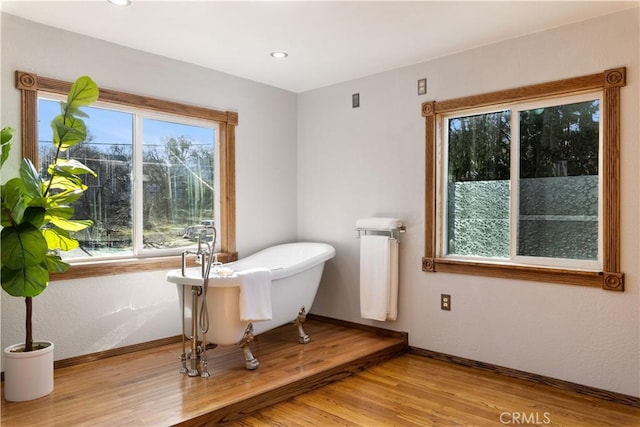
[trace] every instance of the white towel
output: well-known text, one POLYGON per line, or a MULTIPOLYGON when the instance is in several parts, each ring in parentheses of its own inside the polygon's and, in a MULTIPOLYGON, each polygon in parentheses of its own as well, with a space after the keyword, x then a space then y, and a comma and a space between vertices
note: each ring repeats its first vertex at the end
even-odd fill
POLYGON ((356 228, 374 229, 387 230, 399 228, 402 226, 402 220, 396 218, 392 218, 374 217, 372 218, 361 218, 356 221, 356 228))
POLYGON ((387 320, 397 320, 398 294, 399 272, 398 260, 399 256, 399 242, 395 239, 389 239, 390 251, 390 268, 389 291, 389 295, 387 313, 387 320))
POLYGON ((397 319, 398 268, 398 243, 396 239, 391 239, 387 236, 371 235, 365 235, 360 237, 360 301, 362 317, 381 321, 397 319))
POLYGON ((238 272, 238 276, 240 280, 239 311, 241 321, 259 321, 272 319, 271 290, 271 273, 269 269, 263 268, 255 268, 238 272))

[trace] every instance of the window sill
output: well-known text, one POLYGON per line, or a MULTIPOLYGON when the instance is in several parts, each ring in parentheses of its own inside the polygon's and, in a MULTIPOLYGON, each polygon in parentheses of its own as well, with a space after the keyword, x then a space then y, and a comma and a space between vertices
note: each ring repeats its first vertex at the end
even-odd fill
MULTIPOLYGON (((171 256, 140 258, 132 258, 117 260, 82 262, 72 263, 70 269, 63 273, 50 273, 50 281, 68 280, 91 277, 115 275, 119 274, 150 271, 175 269, 181 267, 181 256, 171 256)), ((237 260, 237 252, 229 253, 218 253, 219 261, 225 263, 237 260)), ((189 257, 187 266, 196 266, 195 258, 189 257)))
POLYGON ((424 257, 422 261, 422 270, 428 272, 442 272, 466 274, 478 276, 485 276, 550 283, 594 287, 600 287, 607 290, 624 291, 624 273, 619 273, 575 270, 556 268, 481 262, 474 262, 454 260, 442 258, 430 258, 424 257))

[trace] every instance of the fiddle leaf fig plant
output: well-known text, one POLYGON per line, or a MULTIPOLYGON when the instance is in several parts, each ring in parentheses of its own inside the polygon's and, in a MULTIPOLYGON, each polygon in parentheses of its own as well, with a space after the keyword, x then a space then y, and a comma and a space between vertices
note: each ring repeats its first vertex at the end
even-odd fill
MULTIPOLYGON (((33 341, 31 320, 32 310, 32 298, 37 296, 47 288, 51 272, 65 272, 70 266, 60 257, 60 251, 66 251, 79 247, 79 243, 70 233, 85 229, 93 224, 91 220, 73 220, 74 210, 71 204, 82 196, 88 187, 82 182, 82 175, 95 174, 92 170, 76 160, 61 159, 61 153, 86 140, 86 127, 82 118, 88 117, 80 108, 95 102, 100 94, 97 86, 91 78, 84 76, 76 80, 68 94, 66 101, 60 103, 61 113, 52 120, 54 157, 43 178, 30 159, 23 159, 19 168, 19 176, 11 179, 1 186, 0 208, 1 212, 1 286, 9 295, 26 298, 26 328, 25 351, 33 351, 33 341)), ((8 158, 14 130, 8 126, 1 130, 1 168, 8 158)))

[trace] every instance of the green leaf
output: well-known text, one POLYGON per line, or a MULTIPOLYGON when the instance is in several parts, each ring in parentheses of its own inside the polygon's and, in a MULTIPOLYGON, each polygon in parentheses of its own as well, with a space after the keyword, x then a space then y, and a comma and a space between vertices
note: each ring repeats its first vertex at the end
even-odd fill
POLYGON ((67 231, 74 232, 82 230, 87 228, 93 225, 93 221, 89 220, 72 220, 66 219, 59 217, 51 216, 49 219, 52 224, 62 229, 67 231))
POLYGON ((48 249, 47 242, 39 229, 28 222, 15 226, 3 228, 1 234, 1 255, 2 265, 12 269, 18 269, 35 266, 43 262, 48 249))
POLYGON ((58 206, 58 207, 47 209, 46 213, 47 215, 47 219, 50 219, 52 217, 57 217, 66 219, 70 219, 73 215, 75 210, 73 207, 67 206, 58 206))
POLYGON ((37 170, 33 164, 30 159, 23 159, 19 171, 19 175, 22 180, 24 188, 25 193, 32 198, 34 198, 42 196, 42 179, 39 174, 37 170))
POLYGON ((84 141, 86 137, 86 127, 84 123, 81 119, 72 116, 66 117, 62 115, 58 115, 52 120, 51 125, 53 132, 53 143, 55 147, 59 147, 61 151, 63 151, 84 141))
POLYGON ((62 261, 61 257, 57 255, 47 255, 46 260, 47 268, 49 272, 53 272, 60 273, 67 271, 70 267, 68 263, 62 261))
POLYGON ((67 104, 68 108, 76 108, 88 105, 96 101, 99 95, 99 91, 95 82, 89 76, 80 76, 74 83, 71 88, 67 98, 67 104))
MULTIPOLYGON (((65 102, 60 103, 61 114, 52 120, 53 142, 58 149, 54 163, 49 170, 51 178, 45 182, 30 160, 24 159, 20 166, 19 177, 8 181, 0 187, 1 197, 2 223, 0 255, 2 263, 1 280, 3 289, 12 296, 35 297, 47 287, 50 272, 64 272, 70 267, 60 256, 53 254, 49 250, 70 250, 79 246, 78 241, 70 236, 69 231, 76 231, 84 229, 93 223, 89 220, 72 220, 74 209, 67 205, 79 199, 87 188, 78 175, 96 174, 80 162, 59 160, 58 153, 86 140, 87 130, 83 118, 89 116, 79 109, 96 101, 99 94, 96 84, 88 77, 82 76, 73 84, 65 102)), ((1 134, 2 151, 0 167, 8 159, 13 129, 3 128, 1 134)))
POLYGON ((82 183, 81 179, 74 175, 68 176, 54 175, 51 180, 45 182, 46 186, 50 183, 50 189, 63 190, 75 190, 79 189, 83 191, 88 187, 82 183))
POLYGON ((84 191, 83 189, 77 189, 75 190, 71 190, 63 191, 57 194, 49 196, 50 204, 53 205, 64 205, 72 203, 79 199, 83 195, 84 191))
POLYGON ((14 129, 10 127, 4 127, 0 132, 0 141, 2 149, 1 153, 0 162, 0 168, 4 164, 8 157, 10 152, 11 144, 11 140, 13 135, 14 129))
POLYGON ((98 176, 93 170, 86 166, 82 163, 78 161, 73 159, 69 160, 63 159, 59 159, 55 165, 50 165, 48 171, 51 175, 56 174, 61 174, 68 177, 78 175, 91 174, 94 176, 98 176))
POLYGON ((46 262, 43 262, 37 265, 18 269, 13 269, 3 266, 1 272, 2 288, 11 295, 17 297, 35 297, 45 290, 49 281, 49 272, 46 266, 46 262))
POLYGON ((48 198, 40 197, 35 197, 37 198, 32 198, 28 199, 27 206, 27 207, 40 208, 46 208, 48 203, 48 198))
POLYGON ((12 225, 10 214, 10 211, 6 211, 8 210, 4 208, 0 209, 1 214, 0 221, 0 225, 3 227, 8 227, 12 225))
POLYGON ((12 139, 13 133, 15 130, 13 128, 9 127, 4 127, 0 132, 0 144, 4 144, 8 142, 12 139))
POLYGON ((68 232, 62 229, 56 228, 48 228, 42 230, 42 234, 46 240, 49 250, 54 250, 59 249, 63 251, 68 251, 79 247, 79 242, 71 237, 68 232))
POLYGON ((3 184, 1 190, 3 218, 2 223, 3 226, 9 226, 21 223, 25 211, 28 205, 28 198, 25 197, 26 190, 25 192, 23 181, 19 178, 14 178, 3 184))
POLYGON ((35 226, 38 229, 43 226, 46 222, 46 218, 45 213, 46 215, 47 210, 41 207, 28 207, 25 211, 23 219, 23 222, 28 222, 35 226))
POLYGON ((91 117, 88 114, 78 108, 78 109, 73 110, 73 115, 77 117, 87 118, 91 117))

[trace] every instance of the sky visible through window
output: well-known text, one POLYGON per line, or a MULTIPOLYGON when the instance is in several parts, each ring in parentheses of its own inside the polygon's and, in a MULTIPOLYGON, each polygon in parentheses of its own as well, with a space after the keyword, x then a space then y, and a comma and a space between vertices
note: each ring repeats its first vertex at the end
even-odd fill
MULTIPOLYGON (((92 218, 94 226, 75 235, 82 248, 64 256, 70 258, 92 256, 133 254, 133 242, 142 240, 144 250, 166 249, 173 250, 189 245, 201 235, 208 237, 211 231, 207 225, 215 220, 214 203, 216 125, 183 120, 169 116, 137 111, 124 111, 99 107, 82 108, 89 117, 83 118, 87 129, 86 142, 69 149, 68 155, 75 157, 96 172, 97 177, 87 177, 85 183, 88 187, 84 197, 74 203, 78 217, 92 218), (137 152, 141 156, 142 168, 138 170, 133 162, 137 152), (141 131, 134 134, 135 116, 139 116, 141 131), (140 185, 140 199, 134 200, 134 185, 140 185), (142 219, 133 215, 134 209, 139 209, 142 219), (136 184, 135 169, 142 174, 136 184), (136 202, 142 203, 134 208, 136 202), (134 143, 140 150, 134 149, 134 143)), ((53 155, 51 120, 60 113, 59 101, 40 97, 38 108, 38 129, 41 169, 45 170, 53 155)))
MULTIPOLYGON (((123 144, 131 144, 133 128, 132 130, 131 114, 123 112, 101 108, 87 107, 83 109, 90 117, 84 120, 90 133, 94 138, 92 144, 102 145, 123 144)), ((209 128, 157 120, 147 120, 144 133, 145 137, 145 145, 160 145, 164 138, 184 136, 189 138, 196 144, 201 145, 211 144, 213 140, 213 129, 209 128)), ((51 119, 60 113, 59 102, 40 98, 39 105, 38 135, 40 141, 52 141, 52 130, 50 124, 51 119)))

